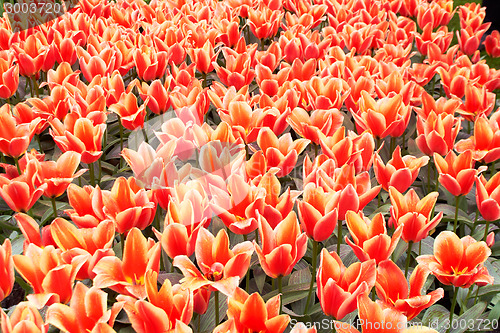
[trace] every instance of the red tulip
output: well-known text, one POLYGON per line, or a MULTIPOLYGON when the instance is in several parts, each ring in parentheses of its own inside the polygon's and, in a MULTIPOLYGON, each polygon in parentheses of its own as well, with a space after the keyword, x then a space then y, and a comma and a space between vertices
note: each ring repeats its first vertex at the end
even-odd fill
POLYGON ((49 331, 49 323, 45 323, 41 315, 35 306, 28 301, 18 303, 17 305, 9 318, 3 310, 0 310, 1 318, 0 328, 3 333, 16 333, 20 332, 39 333, 45 333, 49 331))
POLYGON ((14 283, 14 263, 12 257, 12 249, 10 240, 6 239, 0 247, 0 300, 4 299, 11 293, 14 283))
POLYGON ((500 199, 497 188, 500 186, 500 172, 498 172, 494 175, 487 181, 483 175, 477 176, 476 174, 476 199, 477 207, 483 218, 487 221, 494 221, 500 218, 500 199))
POLYGON ((490 35, 486 36, 484 43, 485 49, 486 51, 489 56, 495 58, 500 57, 500 33, 498 30, 494 30, 490 35))
POLYGON ((35 119, 30 123, 16 125, 16 120, 11 113, 10 104, 5 104, 0 109, 0 152, 6 155, 17 158, 23 154, 27 149, 35 133, 40 118, 35 119))
POLYGON ((12 59, 8 60, 0 57, 0 98, 5 99, 9 98, 14 95, 17 91, 19 83, 19 68, 18 63, 14 65, 12 59))
POLYGON ((137 99, 135 95, 131 92, 128 93, 124 92, 120 97, 118 103, 114 104, 109 107, 109 110, 119 115, 121 123, 124 127, 132 131, 138 128, 143 128, 146 114, 146 106, 150 102, 147 100, 139 108, 137 104, 137 99))

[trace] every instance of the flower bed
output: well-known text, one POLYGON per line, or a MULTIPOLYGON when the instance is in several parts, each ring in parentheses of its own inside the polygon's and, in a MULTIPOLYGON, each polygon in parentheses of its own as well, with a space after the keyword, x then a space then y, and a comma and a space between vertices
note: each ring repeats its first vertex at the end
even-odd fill
POLYGON ((475 3, 454 6, 453 0, 255 0, 200 1, 84 0, 69 3, 66 13, 27 12, 33 4, 7 3, 0 24, 0 200, 0 291, 2 332, 142 332, 454 332, 496 331, 500 314, 500 249, 498 238, 500 211, 500 176, 495 163, 500 157, 500 116, 496 104, 500 75, 492 57, 500 56, 500 33, 486 34, 485 10, 475 3))

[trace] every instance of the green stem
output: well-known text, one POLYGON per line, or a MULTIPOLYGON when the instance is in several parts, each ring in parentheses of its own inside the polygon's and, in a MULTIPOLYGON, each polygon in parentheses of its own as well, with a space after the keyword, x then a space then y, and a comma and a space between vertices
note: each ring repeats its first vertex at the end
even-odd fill
POLYGON ((342 240, 342 222, 340 219, 337 223, 338 231, 337 248, 337 253, 340 257, 340 252, 342 240))
POLYGON ((21 171, 19 163, 19 159, 18 157, 14 157, 15 164, 19 175, 23 174, 21 172, 21 171))
POLYGON ((217 327, 219 323, 219 291, 216 290, 214 293, 215 318, 215 326, 217 327))
POLYGON ((35 136, 38 144, 39 146, 39 152, 43 154, 44 153, 42 147, 40 136, 41 135, 37 134, 35 136))
POLYGON ((121 155, 122 152, 124 147, 124 129, 120 118, 119 126, 120 144, 120 168, 124 167, 123 166, 123 159, 121 155))
POLYGON ((313 245, 312 252, 312 261, 311 274, 312 272, 311 278, 309 291, 306 303, 305 309, 305 313, 307 313, 309 309, 310 301, 311 303, 312 294, 314 286, 314 282, 316 281, 317 258, 318 245, 318 241, 312 240, 312 247, 313 245))
POLYGON ((390 149, 391 157, 395 149, 396 143, 396 139, 395 137, 391 137, 390 144, 390 149))
POLYGON ((55 197, 52 197, 51 199, 53 211, 53 215, 54 219, 56 219, 58 215, 57 214, 57 209, 55 197))
POLYGON ((123 233, 120 234, 121 245, 122 255, 122 260, 123 258, 124 253, 125 241, 125 234, 123 233))
POLYGON ((427 178, 428 178, 427 180, 428 184, 427 188, 427 192, 430 193, 431 189, 431 163, 428 163, 427 168, 427 178))
POLYGON ((403 150, 405 149, 405 137, 406 133, 405 132, 407 131, 404 131, 402 136, 403 142, 402 140, 401 151, 403 154, 403 150))
POLYGON ((282 280, 283 276, 281 275, 280 274, 277 278, 278 285, 278 289, 280 296, 280 308, 279 312, 281 315, 282 311, 282 304, 283 302, 282 297, 283 299, 282 292, 282 280))
POLYGON ((92 186, 95 186, 95 176, 94 163, 89 163, 88 166, 89 166, 90 178, 90 182, 92 186))
POLYGON ((486 221, 485 229, 484 238, 485 243, 487 240, 488 233, 489 229, 490 221, 486 221))
POLYGON ((462 315, 464 311, 472 291, 473 289, 473 284, 469 289, 469 290, 464 301, 464 305, 466 305, 463 307, 461 307, 459 315, 462 315))
POLYGON ((372 301, 375 302, 376 298, 376 293, 375 288, 373 288, 371 294, 372 301))
POLYGON ((419 241, 419 251, 418 249, 419 257, 421 255, 421 251, 422 241, 419 241))
POLYGON ((455 214, 454 225, 453 232, 456 233, 458 220, 458 216, 459 204, 460 196, 456 196, 455 199, 455 214))
POLYGON ((314 144, 315 158, 318 156, 318 144, 314 144))
MULTIPOLYGON (((249 293, 250 283, 250 268, 248 268, 246 273, 245 282, 245 289, 247 293, 249 293)), ((244 234, 243 237, 244 241, 247 241, 247 237, 248 238, 246 234, 244 234)))
POLYGON ((409 241, 408 244, 407 256, 405 270, 405 277, 409 276, 408 275, 408 272, 411 259, 411 255, 413 243, 412 241, 409 241))
POLYGON ((496 170, 496 168, 495 161, 493 161, 491 165, 490 172, 490 176, 491 178, 494 174, 496 170))
POLYGON ((474 304, 477 304, 478 299, 478 295, 480 286, 478 284, 475 297, 474 302, 474 304))
POLYGON ((458 291, 458 287, 454 286, 453 289, 454 294, 450 311, 449 320, 449 326, 446 332, 447 333, 449 333, 451 329, 452 325, 452 321, 456 304, 457 300, 458 291))

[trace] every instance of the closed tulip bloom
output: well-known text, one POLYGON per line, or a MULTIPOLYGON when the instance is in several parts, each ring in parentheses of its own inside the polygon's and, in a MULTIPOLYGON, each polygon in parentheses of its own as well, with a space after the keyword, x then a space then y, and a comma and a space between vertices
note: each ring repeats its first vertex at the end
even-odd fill
POLYGON ((329 253, 327 249, 323 248, 320 257, 320 264, 317 276, 317 293, 323 312, 327 315, 332 316, 336 319, 340 320, 353 311, 359 306, 357 300, 359 295, 368 293, 375 284, 376 276, 376 265, 375 260, 369 260, 362 263, 358 262, 353 264, 347 268, 345 267, 337 253, 333 252, 329 253))
POLYGON ((255 72, 251 67, 251 63, 252 59, 250 54, 244 53, 239 54, 235 51, 229 48, 223 48, 222 52, 226 61, 224 66, 220 66, 214 61, 213 65, 221 82, 227 86, 234 86, 238 90, 245 86, 249 85, 253 80, 255 76, 255 72))
POLYGON ((348 211, 346 215, 346 223, 354 242, 350 241, 346 236, 346 242, 353 250, 358 259, 363 262, 374 258, 377 264, 389 258, 396 247, 401 236, 403 226, 399 226, 395 231, 391 238, 387 233, 385 220, 382 213, 377 214, 371 221, 360 213, 356 213, 352 211, 348 211))
POLYGON ((342 113, 337 109, 320 110, 320 109, 312 111, 310 115, 302 108, 295 108, 288 119, 288 121, 295 132, 304 138, 307 139, 316 144, 320 144, 320 140, 332 135, 341 127, 343 119, 342 113))
POLYGON ((237 288, 233 296, 228 298, 228 308, 227 312, 228 320, 215 328, 214 333, 224 333, 228 332, 233 333, 248 332, 271 333, 283 333, 291 319, 288 315, 280 314, 280 295, 277 295, 265 302, 257 292, 249 295, 241 288, 237 288))
POLYGON ((50 245, 57 246, 51 234, 51 229, 50 225, 44 226, 41 230, 38 223, 30 216, 26 214, 22 213, 18 213, 14 215, 14 218, 25 239, 23 245, 23 251, 26 251, 29 244, 32 243, 37 246, 42 248, 50 245))
POLYGON ((136 66, 137 72, 138 77, 142 80, 147 81, 151 81, 163 77, 166 70, 168 64, 167 57, 167 52, 163 51, 157 51, 153 48, 149 48, 147 45, 143 45, 133 53, 133 58, 136 66))
POLYGON ((391 215, 391 221, 397 226, 402 225, 403 229, 402 234, 402 239, 407 242, 418 242, 428 236, 429 232, 440 222, 443 216, 443 212, 438 213, 431 221, 431 212, 437 200, 438 192, 432 192, 420 200, 414 189, 410 189, 404 196, 395 188, 391 186, 389 189, 390 198, 392 205, 390 209, 391 215))
POLYGON ((39 117, 31 123, 17 124, 15 119, 11 112, 10 105, 5 103, 0 109, 0 152, 6 155, 16 158, 22 155, 28 148, 37 128, 37 124, 40 119, 39 117))
POLYGON ((9 98, 15 94, 18 88, 19 82, 19 64, 14 64, 6 59, 0 57, 0 98, 5 99, 9 98))
POLYGON ((498 189, 500 185, 500 172, 498 172, 494 175, 487 181, 483 175, 476 176, 476 200, 477 206, 481 215, 485 220, 490 221, 494 221, 500 218, 500 198, 498 189))
POLYGON ((12 248, 10 240, 6 239, 0 247, 0 300, 4 299, 11 293, 14 283, 14 265, 12 257, 12 248))
POLYGON ((317 187, 314 183, 309 183, 304 187, 303 200, 297 201, 299 218, 301 223, 302 228, 306 233, 308 237, 318 242, 324 241, 331 236, 337 224, 337 201, 333 192, 325 193, 322 187, 317 187))
POLYGON ((72 208, 64 211, 79 228, 86 228, 97 227, 100 222, 106 219, 106 216, 103 211, 102 193, 98 187, 96 188, 89 186, 80 187, 75 184, 70 184, 67 190, 68 201, 72 208))
POLYGON ((403 192, 407 190, 413 183, 416 179, 419 173, 421 167, 426 166, 430 158, 426 156, 419 158, 409 155, 401 156, 401 150, 400 146, 397 146, 393 153, 391 161, 390 159, 385 166, 382 159, 376 151, 374 161, 374 172, 378 182, 387 192, 390 186, 394 186, 398 191, 403 192))
POLYGON ((161 247, 159 243, 155 243, 152 239, 146 239, 139 229, 133 228, 129 232, 125 240, 123 256, 123 261, 114 256, 104 257, 98 262, 93 271, 96 275, 94 279, 94 286, 101 288, 109 288, 121 294, 132 296, 138 298, 143 298, 147 295, 145 283, 145 274, 150 270, 159 272, 161 247))
POLYGON ((147 101, 139 107, 137 104, 137 99, 135 95, 131 92, 124 92, 120 97, 118 103, 114 104, 109 107, 109 110, 119 115, 121 123, 125 128, 132 131, 138 128, 142 128, 144 125, 145 118, 147 110, 146 111, 146 106, 149 102, 149 100, 145 100, 147 101))
POLYGON ((376 290, 379 297, 384 305, 392 308, 403 313, 409 321, 414 318, 423 310, 431 306, 444 296, 444 292, 442 288, 438 288, 426 295, 421 294, 422 289, 430 272, 428 269, 419 264, 413 271, 410 277, 409 284, 400 268, 392 260, 386 260, 379 263, 377 270, 376 290))
POLYGON ((496 58, 500 57, 500 33, 498 30, 494 30, 490 35, 486 36, 484 43, 485 49, 487 53, 490 57, 496 58))
POLYGON ((263 39, 267 38, 274 37, 278 31, 283 16, 283 12, 276 10, 272 10, 264 5, 256 9, 252 8, 248 10, 248 15, 249 25, 251 30, 255 37, 259 39, 263 39))
POLYGON ((417 262, 425 267, 442 283, 446 285, 452 285, 456 287, 468 288, 473 284, 480 286, 484 286, 488 284, 492 284, 494 280, 483 263, 491 256, 491 251, 484 241, 477 241, 468 235, 460 239, 456 234, 451 231, 442 231, 436 238, 434 244, 434 255, 424 255, 417 257, 417 262))
POLYGON ((241 279, 246 273, 250 264, 250 259, 254 249, 252 243, 248 241, 240 243, 231 249, 229 247, 229 237, 225 230, 221 230, 215 238, 206 228, 201 228, 198 234, 195 251, 197 261, 199 270, 188 257, 183 255, 174 257, 173 265, 179 268, 184 275, 183 283, 185 287, 194 290, 210 287, 210 290, 217 290, 229 296, 233 294, 241 279))
POLYGON ((216 59, 216 55, 214 51, 214 45, 208 39, 201 48, 188 48, 187 51, 190 57, 191 61, 195 64, 197 70, 201 73, 206 74, 213 71, 214 69, 213 63, 216 59))
POLYGON ((279 276, 286 276, 290 274, 296 264, 304 255, 307 249, 307 235, 304 233, 300 233, 300 226, 297 220, 296 214, 292 210, 283 221, 279 222, 274 230, 266 219, 259 215, 258 221, 259 227, 259 233, 261 241, 261 245, 255 244, 255 249, 264 272, 271 278, 276 278, 279 276))
POLYGON ((439 173, 439 177, 438 181, 442 185, 454 196, 467 195, 471 190, 475 180, 475 176, 486 169, 486 166, 482 166, 477 169, 474 168, 474 161, 472 157, 472 151, 468 150, 458 156, 451 150, 445 158, 435 153, 434 154, 434 159, 436 167, 439 173))
POLYGON ((43 194, 47 185, 43 184, 38 187, 35 186, 35 180, 37 173, 32 162, 22 174, 12 179, 9 179, 2 175, 0 177, 0 195, 8 206, 15 212, 20 212, 27 213, 29 210, 43 194))
POLYGON ((112 329, 115 319, 123 306, 123 303, 115 302, 110 310, 107 309, 107 299, 108 294, 96 287, 89 288, 79 281, 75 287, 69 306, 64 304, 52 304, 48 309, 46 315, 46 322, 54 326, 63 331, 74 333, 99 332, 113 332, 112 329), (99 327, 101 325, 106 327, 99 327))
POLYGON ((478 117, 474 122, 474 134, 468 138, 460 140, 456 143, 455 148, 458 153, 462 153, 468 150, 472 150, 473 159, 477 161, 483 161, 486 163, 490 163, 499 159, 500 157, 500 130, 499 121, 500 119, 496 112, 489 121, 484 115, 478 117))
POLYGON ((37 308, 29 301, 18 303, 10 317, 1 309, 0 311, 1 317, 0 328, 3 333, 16 333, 20 332, 39 333, 46 333, 49 329, 49 323, 45 323, 37 308))

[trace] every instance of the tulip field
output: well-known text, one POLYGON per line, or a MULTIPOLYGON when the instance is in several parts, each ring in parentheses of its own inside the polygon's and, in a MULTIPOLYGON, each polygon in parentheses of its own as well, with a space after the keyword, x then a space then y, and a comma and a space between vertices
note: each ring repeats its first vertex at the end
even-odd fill
POLYGON ((491 30, 479 1, 427 0, 36 0, 4 1, 0 27, 0 323, 1 333, 131 333, 226 333, 386 332, 425 333, 500 332, 500 101, 500 32, 491 30))

